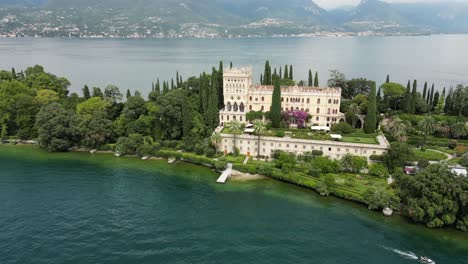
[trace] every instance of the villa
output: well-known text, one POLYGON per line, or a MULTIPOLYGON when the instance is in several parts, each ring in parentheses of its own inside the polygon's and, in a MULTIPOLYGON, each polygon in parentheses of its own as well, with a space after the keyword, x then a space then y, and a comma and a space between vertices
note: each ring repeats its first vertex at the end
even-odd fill
POLYGON ((310 130, 305 129, 297 130, 298 125, 292 119, 289 123, 292 129, 280 137, 273 135, 262 135, 260 140, 253 134, 254 130, 252 126, 248 126, 244 134, 235 136, 223 129, 226 124, 235 120, 248 125, 246 114, 251 111, 269 112, 272 102, 273 86, 259 85, 254 84, 252 67, 225 69, 223 79, 224 102, 225 108, 219 113, 220 126, 217 130, 221 132, 222 141, 217 148, 226 154, 232 151, 235 147, 239 149, 240 153, 249 156, 259 156, 269 159, 277 149, 299 155, 305 155, 319 151, 325 156, 334 159, 339 159, 348 154, 369 158, 373 155, 383 155, 390 146, 384 135, 377 135, 373 138, 362 139, 358 138, 349 138, 327 134, 334 123, 345 122, 345 115, 340 112, 341 96, 341 89, 328 87, 324 88, 292 86, 288 87, 281 87, 282 112, 289 112, 300 111, 309 114, 312 118, 307 125, 312 126, 310 130))

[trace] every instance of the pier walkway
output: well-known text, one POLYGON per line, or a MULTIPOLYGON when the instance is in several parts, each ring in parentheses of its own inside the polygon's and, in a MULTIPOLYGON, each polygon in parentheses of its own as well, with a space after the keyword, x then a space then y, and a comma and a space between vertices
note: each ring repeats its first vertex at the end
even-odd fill
POLYGON ((232 170, 233 164, 229 163, 227 166, 226 170, 222 173, 220 177, 218 178, 217 183, 221 183, 224 184, 231 175, 232 174, 232 170))

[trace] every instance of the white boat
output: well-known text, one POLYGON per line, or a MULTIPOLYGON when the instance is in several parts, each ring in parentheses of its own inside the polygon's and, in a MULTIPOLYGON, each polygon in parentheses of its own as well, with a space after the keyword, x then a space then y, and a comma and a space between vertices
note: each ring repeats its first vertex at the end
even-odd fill
POLYGON ((145 156, 140 159, 142 160, 147 160, 151 157, 147 156, 145 156))
POLYGON ((387 207, 382 210, 384 211, 382 211, 385 216, 392 216, 393 212, 393 210, 391 208, 387 207))
POLYGON ((122 155, 119 153, 115 153, 114 156, 116 157, 120 157, 122 155))
POLYGON ((90 154, 94 154, 98 151, 96 149, 92 149, 91 151, 90 149, 90 154))
POLYGON ((426 264, 435 264, 435 262, 429 258, 424 256, 421 256, 419 259, 420 262, 426 264))
POLYGON ((169 158, 168 161, 169 164, 171 164, 175 163, 177 159, 175 158, 169 158))

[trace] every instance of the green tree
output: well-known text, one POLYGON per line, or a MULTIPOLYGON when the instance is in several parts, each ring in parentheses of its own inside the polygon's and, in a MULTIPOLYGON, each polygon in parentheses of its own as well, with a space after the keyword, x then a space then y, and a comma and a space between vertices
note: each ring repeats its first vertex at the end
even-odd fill
POLYGON ((316 70, 314 80, 314 87, 319 87, 319 80, 318 73, 316 70))
POLYGON ((103 114, 107 114, 107 112, 111 105, 109 102, 103 100, 102 98, 98 97, 93 97, 77 105, 76 111, 79 116, 85 116, 90 118, 91 117, 95 115, 103 114))
POLYGON ((109 102, 114 103, 118 102, 118 101, 122 100, 122 95, 118 87, 114 85, 109 85, 105 88, 104 93, 104 99, 109 102))
POLYGON ((272 122, 272 126, 275 128, 279 128, 281 125, 281 89, 280 85, 279 80, 276 80, 274 87, 272 98, 272 104, 270 110, 270 117, 272 122))
POLYGON ((234 148, 232 153, 235 154, 237 153, 237 135, 241 133, 242 129, 242 126, 240 122, 235 120, 234 120, 230 122, 229 122, 226 127, 233 133, 234 137, 234 148))
POLYGON ((52 90, 47 90, 43 89, 45 90, 39 90, 37 93, 36 99, 37 103, 41 106, 47 105, 59 101, 59 94, 56 92, 52 90))
POLYGON ((311 87, 313 86, 313 79, 312 72, 309 68, 308 77, 308 86, 311 87))
POLYGON ((271 85, 272 83, 272 76, 270 64, 268 60, 267 60, 265 64, 264 74, 263 75, 263 79, 264 85, 271 85))
POLYGON ((41 147, 51 152, 60 151, 66 151, 74 145, 77 133, 75 125, 76 121, 74 113, 65 109, 64 107, 57 103, 52 103, 41 108, 37 116, 36 125, 38 128, 38 142, 41 147))
POLYGON ((364 125, 364 131, 369 134, 374 133, 377 127, 377 112, 376 91, 375 84, 374 82, 371 88, 371 92, 369 98, 368 109, 364 125))
POLYGON ((224 82, 223 76, 224 72, 224 68, 223 63, 221 60, 219 63, 219 68, 217 72, 218 80, 218 92, 217 90, 218 96, 218 109, 223 109, 224 107, 224 88, 223 90, 224 82))
POLYGON ((460 208, 459 198, 462 193, 468 191, 461 188, 461 180, 456 178, 450 171, 446 165, 442 164, 434 164, 419 172, 414 176, 404 175, 397 181, 399 189, 399 193, 404 206, 404 213, 408 215, 413 221, 424 224, 431 228, 436 228, 455 224, 456 223, 460 208))
MULTIPOLYGON (((289 79, 289 70, 288 65, 285 65, 284 69, 285 67, 284 75, 283 79, 289 79)), ((281 76, 280 77, 281 79, 281 76)))
POLYGON ((436 131, 437 127, 437 122, 433 117, 429 116, 427 116, 419 121, 418 123, 418 127, 419 131, 423 134, 423 141, 421 149, 422 149, 424 152, 427 139, 428 136, 433 134, 436 131))
POLYGON ((402 98, 405 93, 405 89, 402 85, 395 83, 393 83, 389 82, 391 83, 386 83, 382 85, 382 89, 384 93, 384 99, 386 103, 387 108, 389 108, 393 107, 394 110, 398 110, 398 106, 401 101, 402 98))
POLYGON ((402 109, 404 113, 410 113, 411 111, 411 99, 412 101, 411 94, 411 84, 409 79, 408 81, 406 91, 404 96, 402 99, 402 105, 401 109, 402 109))
POLYGON ((390 83, 390 77, 387 73, 386 82, 386 83, 390 83))
POLYGON ((256 134, 258 138, 257 153, 257 157, 259 160, 260 156, 260 151, 261 147, 260 142, 261 136, 265 133, 266 129, 266 125, 263 121, 259 120, 255 120, 254 122, 254 126, 255 134, 256 134))
POLYGON ((428 91, 427 92, 428 85, 427 81, 426 83, 425 81, 423 92, 423 98, 425 101, 427 97, 427 93, 428 91))
POLYGON ((103 93, 99 87, 93 87, 93 90, 92 97, 99 97, 104 98, 104 94, 103 93))
POLYGON ((127 99, 132 96, 130 91, 128 88, 126 94, 126 99, 127 99))
POLYGON ((290 64, 289 74, 289 78, 290 80, 294 80, 293 70, 293 66, 291 65, 290 64))
POLYGON ((83 96, 85 100, 89 99, 91 96, 89 88, 86 84, 83 88, 83 96))
POLYGON ((414 153, 412 149, 408 144, 399 142, 392 142, 390 148, 384 156, 384 162, 386 165, 389 171, 392 173, 405 166, 405 164, 409 161, 414 160, 414 153))
POLYGON ((218 147, 221 143, 222 142, 222 138, 220 134, 221 133, 215 132, 211 135, 210 140, 210 142, 213 147, 214 148, 216 153, 218 153, 218 147))
POLYGON ((410 107, 409 112, 410 114, 414 114, 416 113, 416 109, 417 93, 417 80, 414 80, 413 85, 412 94, 411 92, 410 107))

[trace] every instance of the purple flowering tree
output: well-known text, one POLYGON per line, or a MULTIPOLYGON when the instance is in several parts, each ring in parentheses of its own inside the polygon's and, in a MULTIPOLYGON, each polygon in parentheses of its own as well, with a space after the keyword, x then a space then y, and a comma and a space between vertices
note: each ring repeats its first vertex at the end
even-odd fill
POLYGON ((283 121, 289 125, 289 126, 293 125, 297 125, 298 128, 304 128, 306 123, 310 118, 310 116, 307 112, 299 110, 292 111, 290 110, 282 113, 283 117, 283 121))

